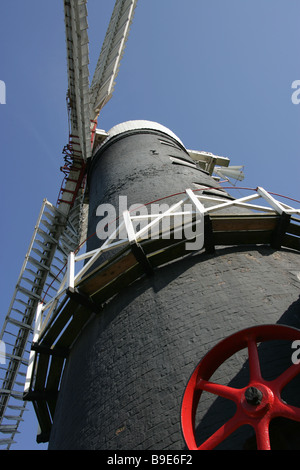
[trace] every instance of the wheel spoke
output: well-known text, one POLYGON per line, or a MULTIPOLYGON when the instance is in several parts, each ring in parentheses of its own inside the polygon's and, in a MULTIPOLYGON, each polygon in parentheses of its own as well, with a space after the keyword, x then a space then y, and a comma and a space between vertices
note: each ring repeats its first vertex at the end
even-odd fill
POLYGON ((282 374, 272 381, 274 387, 276 387, 278 391, 279 394, 283 388, 294 378, 300 373, 300 364, 296 364, 298 365, 292 365, 282 373, 282 374))
POLYGON ((212 450, 216 447, 222 442, 237 429, 243 424, 240 417, 238 411, 232 418, 223 425, 211 436, 201 444, 198 448, 198 450, 212 450))
POLYGON ((240 389, 236 389, 231 387, 207 381, 203 379, 199 379, 197 383, 196 388, 201 390, 206 391, 219 396, 236 402, 239 400, 241 393, 242 393, 240 389))
POLYGON ((262 420, 258 420, 255 426, 257 448, 257 450, 271 450, 269 432, 269 419, 260 419, 262 420))
POLYGON ((250 377, 250 381, 254 380, 255 381, 260 381, 261 379, 261 372, 259 358, 257 346, 255 339, 251 338, 248 342, 248 353, 249 361, 250 377))
POLYGON ((293 406, 285 403, 281 398, 282 389, 300 373, 300 364, 293 364, 276 378, 272 380, 265 380, 262 376, 258 344, 267 341, 283 339, 293 340, 296 334, 295 329, 280 325, 261 325, 240 331, 224 339, 213 348, 200 362, 192 375, 185 392, 182 409, 182 428, 189 449, 211 450, 217 447, 241 426, 251 425, 256 433, 257 450, 271 450, 269 430, 270 420, 281 417, 300 423, 300 407, 293 406), (236 411, 233 417, 218 429, 200 445, 196 444, 195 427, 195 417, 202 390, 214 395, 234 402, 236 406, 236 411), (240 389, 210 381, 213 375, 222 364, 222 358, 224 362, 236 353, 246 348, 248 353, 249 373, 248 386, 240 389))
POLYGON ((280 411, 279 414, 280 412, 279 416, 295 421, 300 421, 300 408, 281 402, 279 407, 278 405, 278 407, 280 411))

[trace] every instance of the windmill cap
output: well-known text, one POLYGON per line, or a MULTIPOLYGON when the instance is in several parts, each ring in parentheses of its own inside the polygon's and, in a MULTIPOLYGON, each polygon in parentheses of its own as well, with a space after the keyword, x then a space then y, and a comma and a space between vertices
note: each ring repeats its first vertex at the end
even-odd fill
POLYGON ((110 129, 108 133, 108 136, 103 143, 104 144, 108 142, 112 138, 116 136, 129 131, 140 130, 154 130, 159 131, 168 135, 177 141, 180 145, 184 147, 183 143, 181 141, 171 130, 164 126, 158 123, 152 121, 142 120, 134 120, 130 121, 127 121, 119 124, 110 129))

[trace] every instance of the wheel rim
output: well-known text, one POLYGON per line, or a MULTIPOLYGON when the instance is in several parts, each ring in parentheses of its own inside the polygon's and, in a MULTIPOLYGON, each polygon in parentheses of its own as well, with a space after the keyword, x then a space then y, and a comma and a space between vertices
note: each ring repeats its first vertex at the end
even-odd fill
POLYGON ((281 398, 281 391, 290 381, 300 373, 300 364, 293 364, 275 379, 270 381, 264 380, 261 373, 257 344, 273 340, 288 340, 292 341, 300 339, 300 330, 286 326, 278 325, 263 325, 242 330, 224 339, 208 352, 200 362, 194 371, 187 385, 183 398, 181 410, 181 422, 183 435, 189 450, 212 450, 239 428, 247 424, 252 426, 256 435, 257 450, 270 450, 269 424, 274 417, 284 417, 296 421, 300 421, 300 408, 286 404, 281 398), (197 445, 195 435, 195 417, 200 398, 203 391, 231 400, 237 405, 235 415, 199 446, 197 445), (249 382, 246 387, 238 389, 208 381, 220 365, 237 352, 245 348, 248 349, 249 370, 250 376, 249 382))

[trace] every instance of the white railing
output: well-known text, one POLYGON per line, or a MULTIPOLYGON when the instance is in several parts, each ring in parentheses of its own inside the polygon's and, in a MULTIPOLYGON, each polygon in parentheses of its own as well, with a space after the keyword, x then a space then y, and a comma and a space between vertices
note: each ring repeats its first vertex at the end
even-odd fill
MULTIPOLYGON (((191 227, 193 216, 198 215, 198 224, 201 228, 197 234, 198 239, 197 250, 203 248, 204 238, 204 226, 202 222, 204 215, 230 208, 235 206, 253 211, 282 214, 283 212, 300 217, 300 210, 278 201, 272 195, 259 186, 253 194, 237 199, 224 201, 220 197, 207 195, 188 189, 183 193, 184 197, 165 211, 161 213, 138 215, 133 215, 127 210, 123 212, 119 225, 100 247, 87 253, 77 254, 73 252, 69 254, 66 272, 57 293, 48 303, 39 305, 39 337, 45 331, 59 302, 69 288, 76 288, 83 277, 99 260, 102 254, 110 250, 134 243, 138 243, 142 240, 153 238, 154 229, 162 220, 173 217, 172 231, 178 231, 178 239, 182 233, 182 225, 184 220, 185 228, 191 227), (253 204, 253 201, 261 198, 270 205, 268 206, 253 204), (85 265, 76 272, 76 264, 84 261, 85 265), (141 225, 142 220, 146 223, 139 230, 135 230, 135 226, 141 225), (208 207, 203 206, 208 202, 215 205, 208 207), (123 238, 118 238, 123 232, 123 238)), ((164 231, 160 232, 160 237, 164 238, 170 226, 164 231)), ((190 238, 196 237, 194 231, 190 238)))

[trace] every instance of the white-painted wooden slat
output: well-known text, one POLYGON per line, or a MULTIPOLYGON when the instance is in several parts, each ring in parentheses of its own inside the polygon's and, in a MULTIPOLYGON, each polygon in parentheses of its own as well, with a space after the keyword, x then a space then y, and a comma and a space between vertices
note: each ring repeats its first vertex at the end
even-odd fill
POLYGON ((92 110, 91 120, 97 119, 99 113, 102 108, 110 98, 114 88, 115 80, 119 70, 120 61, 122 57, 129 32, 130 25, 132 21, 137 0, 117 0, 112 14, 110 22, 100 54, 90 88, 90 95, 92 110), (108 72, 109 77, 106 76, 108 72))

